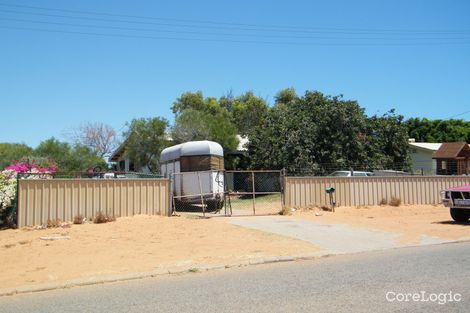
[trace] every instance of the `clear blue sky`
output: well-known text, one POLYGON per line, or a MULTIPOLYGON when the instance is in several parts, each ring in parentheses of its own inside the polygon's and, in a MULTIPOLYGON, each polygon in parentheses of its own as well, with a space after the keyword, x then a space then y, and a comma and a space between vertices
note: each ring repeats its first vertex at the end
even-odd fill
MULTIPOLYGON (((105 122, 120 130, 126 122, 137 117, 163 116, 172 121, 171 104, 182 92, 201 90, 208 96, 221 96, 231 89, 235 95, 250 90, 271 102, 280 88, 293 87, 301 94, 307 89, 357 100, 368 114, 381 114, 392 108, 406 117, 424 117, 440 119, 470 110, 470 1, 252 1, 210 1, 92 0, 70 1, 48 0, 0 0, 0 4, 33 6, 55 10, 0 5, 0 142, 23 142, 32 146, 49 137, 62 138, 65 131, 86 121, 105 122), (127 15, 153 17, 148 19, 118 15, 127 15), (82 33, 110 34, 114 36, 99 36, 82 33)), ((458 116, 469 121, 470 112, 458 116)))

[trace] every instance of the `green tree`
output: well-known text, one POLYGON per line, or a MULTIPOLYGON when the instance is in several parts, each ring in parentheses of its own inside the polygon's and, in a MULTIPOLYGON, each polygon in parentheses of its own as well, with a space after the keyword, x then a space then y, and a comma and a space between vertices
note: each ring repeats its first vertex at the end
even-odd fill
POLYGON ((340 96, 335 97, 327 96, 315 91, 308 91, 301 97, 297 96, 294 89, 285 89, 278 93, 274 107, 269 111, 265 120, 250 136, 249 152, 253 168, 268 168, 277 169, 286 168, 290 172, 310 172, 316 174, 327 174, 335 170, 355 168, 356 169, 368 169, 376 158, 390 160, 390 163, 401 162, 407 158, 407 151, 402 144, 407 142, 406 129, 402 124, 402 118, 392 115, 370 120, 356 101, 345 100, 340 96), (386 130, 377 129, 384 126, 386 130), (396 138, 392 138, 391 134, 395 134, 396 138), (384 158, 388 154, 391 158, 384 158))
POLYGON ((162 150, 169 145, 166 133, 168 122, 165 118, 158 117, 152 118, 144 118, 134 119, 128 124, 128 128, 123 135, 126 139, 126 156, 133 160, 135 166, 140 168, 147 167, 152 172, 158 172, 159 168, 159 157, 162 150))
POLYGON ((269 108, 264 99, 256 96, 250 91, 243 94, 236 98, 233 102, 231 114, 232 114, 232 120, 236 127, 240 135, 248 136, 252 132, 255 127, 261 125, 266 117, 269 108))
POLYGON ((182 143, 187 141, 202 140, 209 140, 217 142, 227 151, 235 150, 238 144, 238 139, 236 138, 237 132, 236 128, 232 123, 228 114, 219 113, 214 115, 204 112, 198 111, 191 109, 186 109, 176 117, 174 126, 172 127, 171 134, 174 143, 182 143))
POLYGON ((459 119, 443 120, 432 120, 425 118, 410 118, 405 123, 407 127, 409 137, 414 139, 418 142, 448 142, 465 141, 470 143, 470 122, 459 119))
POLYGON ((408 137, 408 131, 403 116, 395 114, 394 109, 381 116, 372 116, 369 120, 369 144, 366 146, 369 154, 369 163, 375 168, 402 170, 409 170, 410 163, 408 137))
POLYGON ((174 103, 172 109, 175 114, 175 123, 172 128, 171 133, 174 143, 180 143, 193 140, 210 140, 218 142, 226 151, 235 150, 238 144, 237 133, 237 129, 232 120, 232 116, 226 107, 222 107, 215 97, 204 98, 203 93, 199 91, 195 93, 187 92, 182 94, 174 103))
POLYGON ((100 167, 105 170, 107 165, 103 158, 98 156, 86 146, 79 145, 72 146, 66 142, 62 142, 54 138, 50 138, 40 143, 33 153, 31 160, 38 158, 42 158, 47 159, 57 164, 59 173, 83 172, 91 168, 100 167))
POLYGON ((32 148, 24 144, 14 143, 0 143, 0 170, 11 164, 12 162, 17 161, 32 154, 33 150, 32 148))

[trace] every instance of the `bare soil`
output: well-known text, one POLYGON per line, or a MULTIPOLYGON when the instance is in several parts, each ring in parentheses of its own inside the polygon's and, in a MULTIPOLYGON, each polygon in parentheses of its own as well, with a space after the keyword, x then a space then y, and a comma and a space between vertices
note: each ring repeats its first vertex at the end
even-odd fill
POLYGON ((178 217, 139 216, 119 218, 114 222, 103 224, 92 224, 72 225, 68 228, 51 228, 39 230, 32 228, 0 231, 0 251, 2 266, 0 273, 0 288, 6 288, 50 282, 58 282, 78 278, 118 273, 151 271, 162 267, 187 266, 201 264, 228 263, 246 260, 250 258, 280 255, 291 255, 318 251, 317 247, 306 242, 263 232, 251 230, 228 224, 227 218, 199 219, 189 214, 178 217), (40 237, 59 237, 65 239, 57 240, 41 240, 40 237))

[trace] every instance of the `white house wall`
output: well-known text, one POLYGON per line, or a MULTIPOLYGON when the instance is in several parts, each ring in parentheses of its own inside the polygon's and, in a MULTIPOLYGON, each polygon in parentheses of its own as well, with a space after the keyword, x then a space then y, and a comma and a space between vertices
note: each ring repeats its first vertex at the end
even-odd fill
POLYGON ((432 160, 433 151, 417 149, 414 149, 411 153, 412 164, 414 173, 421 173, 423 170, 425 174, 435 174, 436 172, 436 160, 432 160))

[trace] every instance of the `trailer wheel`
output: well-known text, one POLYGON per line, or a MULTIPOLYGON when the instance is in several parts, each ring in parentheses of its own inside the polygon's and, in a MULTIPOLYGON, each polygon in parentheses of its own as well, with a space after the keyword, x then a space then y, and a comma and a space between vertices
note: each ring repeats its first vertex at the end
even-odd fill
POLYGON ((219 211, 222 209, 224 204, 224 200, 218 199, 214 199, 216 200, 211 200, 206 202, 207 206, 207 210, 212 212, 213 211, 219 211))
POLYGON ((463 223, 468 221, 470 217, 470 211, 463 209, 454 208, 450 208, 450 214, 454 221, 458 222, 463 223))

